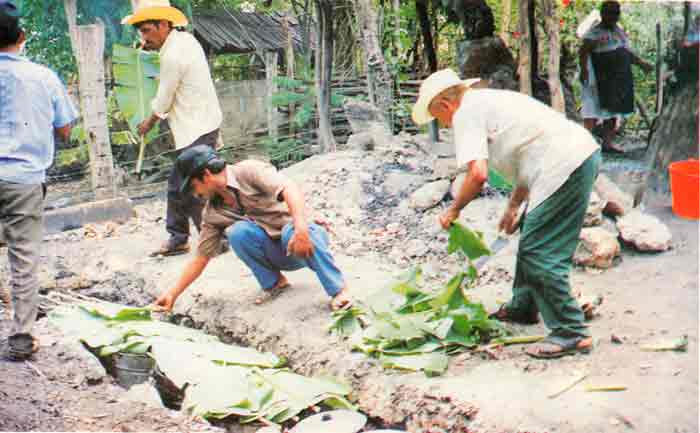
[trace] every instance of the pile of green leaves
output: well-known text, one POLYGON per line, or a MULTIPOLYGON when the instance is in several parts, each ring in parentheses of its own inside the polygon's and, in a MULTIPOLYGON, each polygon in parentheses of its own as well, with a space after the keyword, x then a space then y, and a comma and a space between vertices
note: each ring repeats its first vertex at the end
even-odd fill
POLYGON ((490 319, 482 303, 471 301, 464 291, 476 282, 477 270, 471 261, 491 253, 484 243, 481 233, 472 231, 456 222, 450 229, 448 248, 448 253, 461 252, 466 257, 468 265, 466 272, 461 272, 451 278, 445 286, 436 290, 430 290, 421 286, 421 269, 417 267, 395 282, 372 293, 350 310, 336 313, 331 332, 347 338, 353 350, 360 351, 379 360, 384 367, 409 371, 423 371, 428 375, 440 375, 447 369, 449 356, 475 347, 505 334, 505 330, 498 321, 490 319))
POLYGON ((159 371, 184 394, 183 409, 208 419, 221 419, 232 415, 240 417, 241 422, 250 422, 263 418, 280 424, 311 406, 321 403, 334 408, 353 408, 345 397, 351 392, 350 388, 331 379, 309 378, 294 374, 281 368, 287 361, 271 353, 262 353, 253 349, 224 344, 217 338, 197 330, 178 326, 160 321, 152 320, 150 310, 143 308, 129 308, 122 305, 101 302, 61 306, 50 313, 50 321, 70 338, 78 339, 101 357, 108 357, 118 352, 147 355, 153 358, 159 371))

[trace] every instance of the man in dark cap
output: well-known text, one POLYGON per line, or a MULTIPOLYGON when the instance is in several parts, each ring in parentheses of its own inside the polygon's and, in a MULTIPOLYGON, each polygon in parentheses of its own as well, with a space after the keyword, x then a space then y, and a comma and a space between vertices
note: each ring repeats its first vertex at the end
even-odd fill
POLYGON ((28 359, 38 348, 40 343, 30 334, 37 316, 39 288, 37 273, 42 237, 42 223, 45 171, 53 162, 55 148, 54 143, 54 132, 65 140, 69 140, 72 123, 78 116, 59 77, 46 67, 31 62, 20 55, 25 43, 25 34, 20 25, 19 10, 13 1, 0 0, 0 226, 7 244, 12 281, 13 325, 8 341, 6 356, 14 360, 28 359))
POLYGON ((156 309, 167 311, 171 310, 177 298, 202 272, 210 260, 221 252, 221 241, 227 238, 234 252, 251 270, 264 292, 255 302, 259 303, 287 288, 289 284, 282 271, 292 271, 307 267, 315 272, 327 294, 332 298, 331 305, 333 309, 348 308, 351 304, 346 283, 329 250, 328 234, 320 224, 308 223, 303 194, 296 184, 267 163, 255 160, 246 160, 230 166, 218 157, 210 146, 199 145, 184 150, 177 160, 176 169, 183 180, 182 191, 188 191, 198 198, 208 200, 204 213, 197 254, 187 266, 176 285, 156 299, 156 309))

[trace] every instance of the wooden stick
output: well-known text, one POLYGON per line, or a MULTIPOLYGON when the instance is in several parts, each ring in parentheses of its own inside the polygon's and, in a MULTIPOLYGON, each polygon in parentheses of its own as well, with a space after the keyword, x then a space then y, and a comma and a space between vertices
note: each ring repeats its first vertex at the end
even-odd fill
POLYGON ((582 375, 570 384, 565 387, 562 389, 552 394, 548 395, 548 398, 553 399, 566 392, 584 380, 587 376, 587 374, 582 374, 582 375))
POLYGON ((25 360, 26 365, 30 367, 37 375, 46 380, 47 380, 47 377, 36 367, 30 362, 25 360))
POLYGON ((136 174, 140 176, 144 157, 145 145, 145 138, 146 137, 142 136, 140 138, 140 142, 139 153, 136 168, 136 174))

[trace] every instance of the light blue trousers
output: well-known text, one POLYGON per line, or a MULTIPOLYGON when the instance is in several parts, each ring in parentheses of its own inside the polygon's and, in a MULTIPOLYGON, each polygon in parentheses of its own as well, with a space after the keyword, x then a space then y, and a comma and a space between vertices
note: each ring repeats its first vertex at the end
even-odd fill
POLYGON ((276 240, 271 238, 260 225, 247 221, 238 221, 228 231, 228 240, 233 250, 240 259, 250 268, 263 290, 271 289, 277 283, 281 271, 292 271, 307 267, 315 272, 327 294, 332 297, 342 290, 345 284, 342 274, 336 265, 329 250, 329 241, 327 232, 321 227, 315 224, 309 224, 309 235, 314 248, 312 256, 307 259, 287 255, 287 246, 294 233, 294 226, 290 223, 283 228, 281 239, 276 240))

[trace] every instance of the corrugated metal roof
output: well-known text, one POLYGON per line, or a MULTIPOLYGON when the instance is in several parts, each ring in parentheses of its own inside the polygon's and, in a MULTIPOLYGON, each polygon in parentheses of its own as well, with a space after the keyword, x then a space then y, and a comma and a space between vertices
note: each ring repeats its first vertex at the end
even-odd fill
MULTIPOLYGON (((196 12, 193 17, 193 26, 195 35, 203 44, 217 53, 248 53, 257 51, 284 50, 287 45, 287 36, 282 25, 284 14, 277 13, 270 15, 258 13, 247 13, 231 10, 196 12)), ((302 27, 294 18, 288 17, 295 51, 301 49, 303 36, 302 27)))

